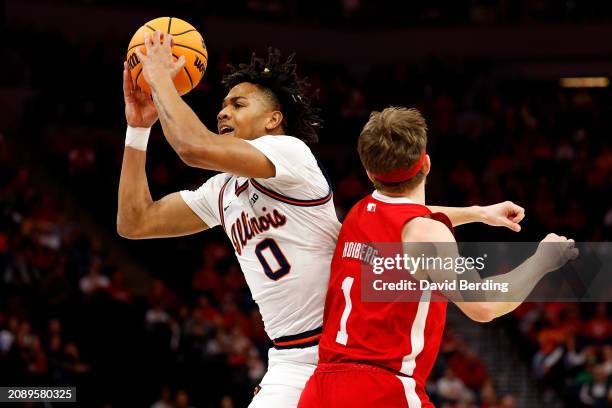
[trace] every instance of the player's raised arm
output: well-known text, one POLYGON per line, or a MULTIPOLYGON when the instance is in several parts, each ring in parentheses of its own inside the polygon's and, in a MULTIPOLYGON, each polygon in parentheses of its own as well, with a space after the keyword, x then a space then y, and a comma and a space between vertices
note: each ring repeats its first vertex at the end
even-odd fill
MULTIPOLYGON (((136 52, 143 66, 143 74, 153 93, 153 99, 158 111, 166 139, 184 162, 190 166, 226 172, 241 176, 256 178, 269 178, 275 176, 275 167, 260 151, 238 137, 225 137, 212 132, 204 125, 193 111, 182 99, 176 90, 172 80, 183 67, 184 59, 173 61, 171 50, 172 36, 158 32, 153 35, 145 34, 146 56, 137 49, 136 52)), ((258 124, 264 127, 276 128, 282 120, 282 114, 277 112, 265 117, 270 123, 258 124)))
POLYGON ((433 212, 441 212, 448 216, 453 226, 457 226, 470 223, 479 222, 492 226, 505 227, 510 229, 515 232, 519 232, 521 229, 520 223, 525 216, 525 209, 510 201, 506 201, 497 204, 486 206, 454 207, 427 206, 433 212))
MULTIPOLYGON (((486 322, 510 312, 516 308, 526 299, 537 284, 546 274, 561 267, 571 259, 576 259, 578 252, 573 241, 555 234, 549 234, 540 244, 535 254, 530 257, 517 267, 507 273, 486 278, 494 283, 508 283, 508 292, 503 294, 493 291, 482 291, 478 293, 470 293, 474 298, 468 300, 459 290, 453 291, 442 291, 447 298, 455 303, 467 316, 476 321, 486 322)), ((402 241, 406 243, 424 243, 429 249, 427 254, 436 257, 457 259, 460 255, 453 235, 445 225, 435 220, 424 218, 415 218, 404 226, 402 234, 402 241)), ((454 270, 438 269, 429 269, 425 271, 432 282, 441 283, 455 281, 458 276, 454 270)), ((482 279, 477 271, 473 270, 462 273, 461 278, 466 279, 473 283, 481 283, 482 279)), ((409 249, 416 257, 425 249, 421 244, 418 248, 409 249)))
POLYGON ((153 201, 151 196, 145 171, 146 149, 150 128, 157 119, 157 112, 149 96, 135 86, 130 76, 127 66, 124 66, 123 79, 123 86, 126 116, 128 128, 119 185, 117 223, 117 231, 121 236, 132 239, 176 236, 190 234, 204 230, 207 226, 187 205, 178 193, 171 194, 158 201, 153 201))

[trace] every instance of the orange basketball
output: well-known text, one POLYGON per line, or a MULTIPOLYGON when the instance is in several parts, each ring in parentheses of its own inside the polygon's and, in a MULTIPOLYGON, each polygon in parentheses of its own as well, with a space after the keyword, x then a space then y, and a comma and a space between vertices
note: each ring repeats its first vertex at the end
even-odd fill
POLYGON ((175 60, 184 54, 186 62, 183 68, 174 79, 174 83, 180 95, 184 95, 190 91, 200 82, 206 69, 208 57, 207 50, 202 36, 192 25, 181 19, 170 17, 160 17, 146 23, 136 31, 129 44, 127 54, 127 60, 131 75, 141 89, 148 93, 152 91, 142 75, 142 66, 134 50, 138 47, 146 55, 146 49, 144 45, 144 35, 147 31, 152 34, 157 30, 171 34, 173 38, 172 52, 175 60))

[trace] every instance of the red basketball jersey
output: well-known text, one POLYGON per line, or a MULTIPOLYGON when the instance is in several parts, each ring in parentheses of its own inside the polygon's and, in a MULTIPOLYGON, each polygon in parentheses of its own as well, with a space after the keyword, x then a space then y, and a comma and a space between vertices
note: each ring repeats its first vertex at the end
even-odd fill
POLYGON ((330 281, 325 304, 324 327, 319 348, 319 362, 323 365, 338 363, 365 363, 382 367, 407 379, 407 398, 418 398, 423 406, 428 406, 428 398, 425 393, 425 382, 435 362, 444 328, 446 316, 446 301, 429 302, 431 291, 422 291, 416 294, 420 302, 363 302, 361 296, 362 287, 361 275, 362 265, 372 243, 401 242, 402 229, 407 222, 416 217, 427 216, 440 220, 452 229, 449 219, 441 214, 433 215, 427 207, 414 203, 406 198, 392 198, 375 192, 357 203, 348 214, 340 232, 331 267, 330 281), (361 254, 361 259, 352 255, 361 254))

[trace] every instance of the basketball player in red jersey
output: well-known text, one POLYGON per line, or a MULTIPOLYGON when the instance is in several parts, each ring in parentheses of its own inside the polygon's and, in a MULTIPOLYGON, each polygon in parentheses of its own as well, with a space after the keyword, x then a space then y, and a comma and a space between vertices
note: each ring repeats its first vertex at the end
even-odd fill
MULTIPOLYGON (((375 251, 371 243, 395 242, 430 243, 440 247, 436 256, 459 257, 449 218, 441 213, 432 214, 425 204, 425 180, 430 168, 430 159, 426 153, 427 131, 425 121, 416 109, 388 108, 381 112, 374 112, 361 133, 358 144, 360 159, 377 190, 353 206, 343 223, 332 262, 329 286, 325 304, 323 332, 319 348, 319 365, 302 393, 298 408, 317 408, 433 407, 425 392, 425 383, 437 356, 446 318, 447 301, 432 301, 431 290, 417 291, 416 302, 364 302, 361 298, 362 290, 361 267, 375 251), (346 250, 358 246, 359 250, 346 250)), ((496 278, 510 284, 511 292, 504 299, 523 300, 546 273, 558 268, 578 255, 573 241, 550 233, 543 242, 553 242, 556 250, 561 249, 557 257, 541 243, 534 255, 517 268, 496 278)), ((457 293, 443 292, 470 318, 479 322, 487 322, 516 308, 521 302, 460 302, 457 293)), ((428 273, 429 281, 440 282, 451 277, 432 271, 421 271, 417 274, 428 273)))

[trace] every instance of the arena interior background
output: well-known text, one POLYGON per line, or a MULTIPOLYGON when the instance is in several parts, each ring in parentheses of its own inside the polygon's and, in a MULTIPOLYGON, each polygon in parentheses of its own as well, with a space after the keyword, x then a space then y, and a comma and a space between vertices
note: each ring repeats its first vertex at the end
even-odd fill
MULTIPOLYGON (((125 130, 121 84, 122 65, 130 35, 147 20, 166 15, 184 18, 204 34, 210 57, 204 80, 185 99, 211 129, 225 92, 219 84, 228 63, 247 61, 253 51, 263 54, 268 44, 296 54, 301 73, 309 77, 326 125, 313 149, 334 181, 334 198, 340 220, 355 201, 372 191, 356 155, 356 138, 370 111, 391 105, 416 106, 427 117, 432 168, 427 191, 429 203, 458 206, 495 203, 509 198, 527 209, 521 234, 477 225, 457 228, 458 240, 535 241, 552 231, 583 241, 607 241, 612 237, 612 100, 607 78, 612 72, 612 3, 604 1, 480 0, 409 2, 361 0, 249 0, 225 2, 182 1, 32 1, 0 0, 0 107, 0 385, 77 385, 79 406, 245 407, 265 369, 268 342, 257 310, 226 238, 218 229, 182 239, 127 241, 116 234, 116 201, 125 130), (568 77, 598 77, 599 87, 565 87, 561 80, 568 77)), ((610 304, 532 303, 484 327, 452 315, 428 388, 437 407, 553 407, 610 406, 612 371, 610 304)), ((148 177, 154 199, 180 189, 197 187, 209 174, 183 165, 155 126, 148 150, 148 177)))

